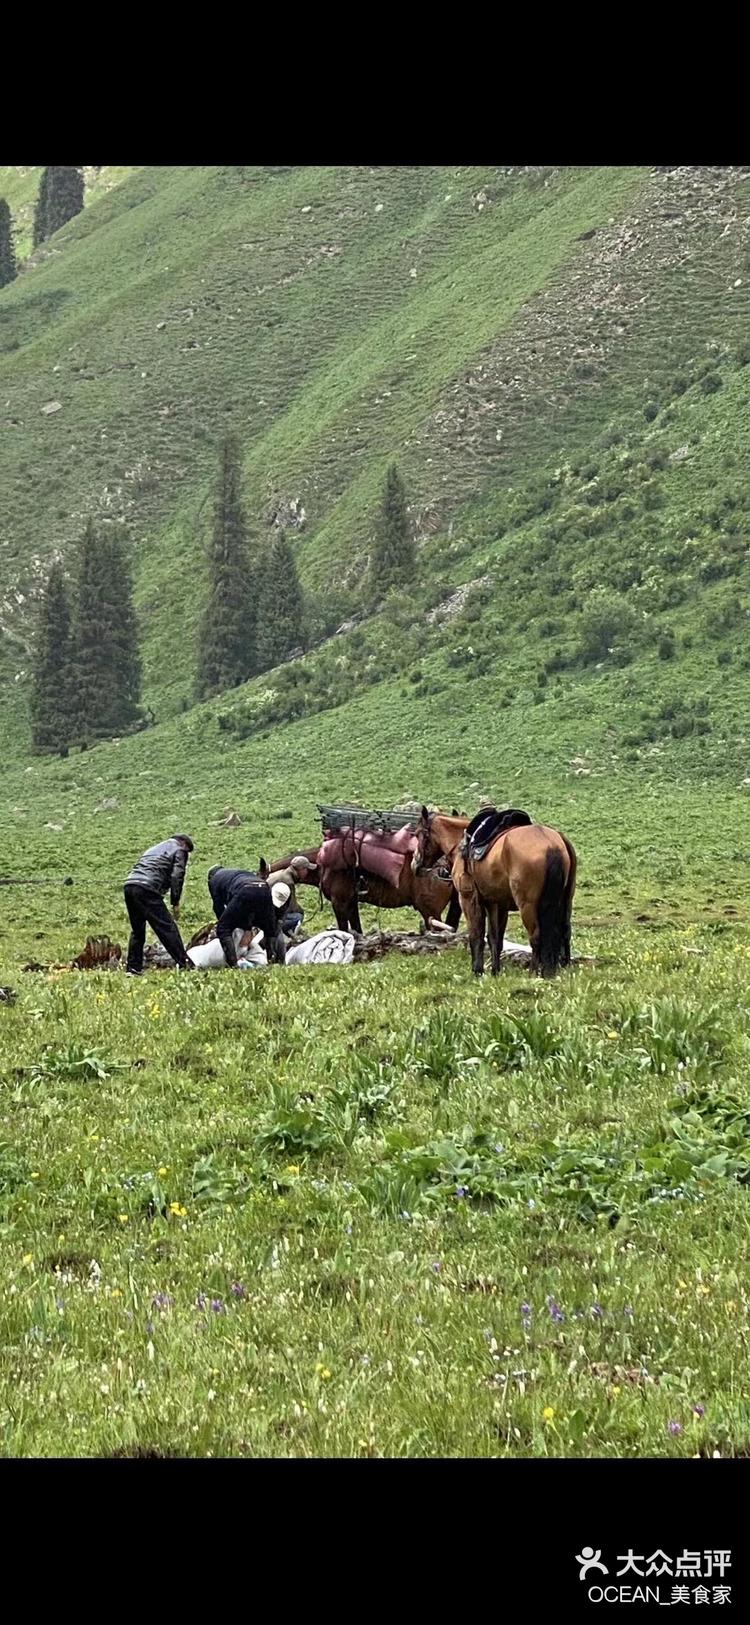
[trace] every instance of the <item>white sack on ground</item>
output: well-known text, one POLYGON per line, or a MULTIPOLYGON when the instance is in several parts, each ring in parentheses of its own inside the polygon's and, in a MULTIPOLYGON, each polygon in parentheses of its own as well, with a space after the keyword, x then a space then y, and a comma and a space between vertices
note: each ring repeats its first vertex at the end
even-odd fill
MULTIPOLYGON (((206 969, 226 968, 226 961, 221 944, 217 938, 213 938, 210 942, 202 944, 188 950, 188 956, 197 968, 206 969)), ((242 955, 242 959, 254 964, 266 965, 267 961, 266 954, 253 943, 242 955)), ((239 929, 233 933, 235 950, 239 956, 245 933, 239 929)))
POLYGON ((305 941, 294 946, 287 951, 286 964, 329 963, 352 964, 355 940, 352 934, 337 930, 330 930, 319 933, 305 941))

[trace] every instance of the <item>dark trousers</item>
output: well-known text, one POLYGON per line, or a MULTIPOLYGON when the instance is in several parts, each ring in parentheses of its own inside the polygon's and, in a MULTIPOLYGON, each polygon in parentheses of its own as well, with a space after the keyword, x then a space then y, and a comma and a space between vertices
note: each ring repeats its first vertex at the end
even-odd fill
POLYGON ((217 936, 223 949, 227 965, 235 967, 237 958, 232 935, 238 929, 246 931, 253 927, 263 932, 265 949, 270 963, 285 964, 285 947, 267 885, 261 883, 247 886, 235 892, 219 917, 217 927, 217 936))
POLYGON ((130 973, 140 973, 143 966, 143 955, 147 924, 151 926, 159 940, 178 966, 183 967, 187 962, 187 957, 179 929, 167 910, 164 900, 154 889, 137 884, 127 884, 123 890, 131 928, 126 967, 130 973))

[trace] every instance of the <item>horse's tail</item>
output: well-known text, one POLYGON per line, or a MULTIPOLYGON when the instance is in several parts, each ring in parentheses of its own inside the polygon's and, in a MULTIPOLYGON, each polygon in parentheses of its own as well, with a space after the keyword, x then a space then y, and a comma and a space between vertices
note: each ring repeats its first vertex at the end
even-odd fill
POLYGON ((575 892, 577 873, 577 854, 572 844, 566 837, 562 836, 569 858, 569 869, 566 887, 566 917, 565 950, 563 960, 563 965, 569 965, 571 960, 571 924, 573 897, 575 892))
POLYGON ((556 848, 548 852, 542 889, 537 906, 538 940, 538 957, 542 976, 553 976, 559 967, 567 963, 569 958, 569 924, 570 902, 569 894, 570 874, 566 877, 561 852, 556 848))

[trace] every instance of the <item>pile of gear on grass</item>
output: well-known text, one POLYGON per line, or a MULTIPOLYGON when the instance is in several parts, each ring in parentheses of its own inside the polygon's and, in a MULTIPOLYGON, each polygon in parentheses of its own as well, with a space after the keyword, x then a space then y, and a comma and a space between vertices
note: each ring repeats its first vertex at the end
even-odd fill
MULTIPOLYGON (((409 901, 424 915, 421 933, 375 930, 327 929, 308 936, 303 932, 304 913, 297 903, 296 885, 318 885, 321 897, 329 895, 323 878, 330 872, 351 868, 362 900, 375 900, 367 891, 378 880, 394 894, 385 907, 409 906, 400 888, 411 875, 421 810, 416 804, 387 811, 369 811, 349 802, 336 807, 320 805, 322 846, 269 865, 261 858, 257 872, 214 866, 208 873, 208 886, 216 918, 184 944, 178 927, 180 900, 193 843, 188 835, 176 835, 148 849, 137 862, 124 885, 124 896, 131 928, 125 970, 134 976, 146 969, 208 970, 230 968, 249 970, 275 964, 351 964, 371 961, 389 952, 429 954, 459 945, 465 939, 410 896, 409 901), (147 925, 154 931, 158 943, 145 945, 147 925), (168 892, 172 907, 170 914, 165 901, 168 892)), ((77 957, 65 966, 43 966, 32 960, 24 969, 117 970, 123 968, 123 949, 107 937, 91 937, 77 957)), ((473 823, 484 825, 488 811, 493 814, 493 840, 506 824, 532 823, 528 815, 512 809, 503 814, 485 808, 473 823)), ((503 957, 512 963, 528 965, 531 948, 505 940, 503 957)), ((441 883, 450 889, 450 875, 441 873, 441 883)))

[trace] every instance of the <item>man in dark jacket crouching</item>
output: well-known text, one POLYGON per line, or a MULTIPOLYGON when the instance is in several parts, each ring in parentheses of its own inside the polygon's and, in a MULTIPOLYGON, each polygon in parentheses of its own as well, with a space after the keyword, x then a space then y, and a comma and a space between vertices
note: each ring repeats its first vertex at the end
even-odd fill
POLYGON ((269 963, 285 964, 285 940, 279 928, 279 915, 274 905, 270 886, 256 875, 246 871, 216 866, 209 871, 208 884, 217 920, 217 934, 228 967, 236 967, 237 957, 233 936, 238 929, 244 932, 252 928, 263 932, 265 949, 269 963))
POLYGON ((142 856, 129 875, 124 888, 125 901, 131 926, 126 968, 129 974, 140 974, 142 970, 146 927, 149 923, 164 947, 180 969, 194 969, 188 958, 176 923, 189 855, 194 849, 190 836, 177 835, 150 848, 142 856), (168 913, 163 899, 169 889, 173 916, 168 913))

